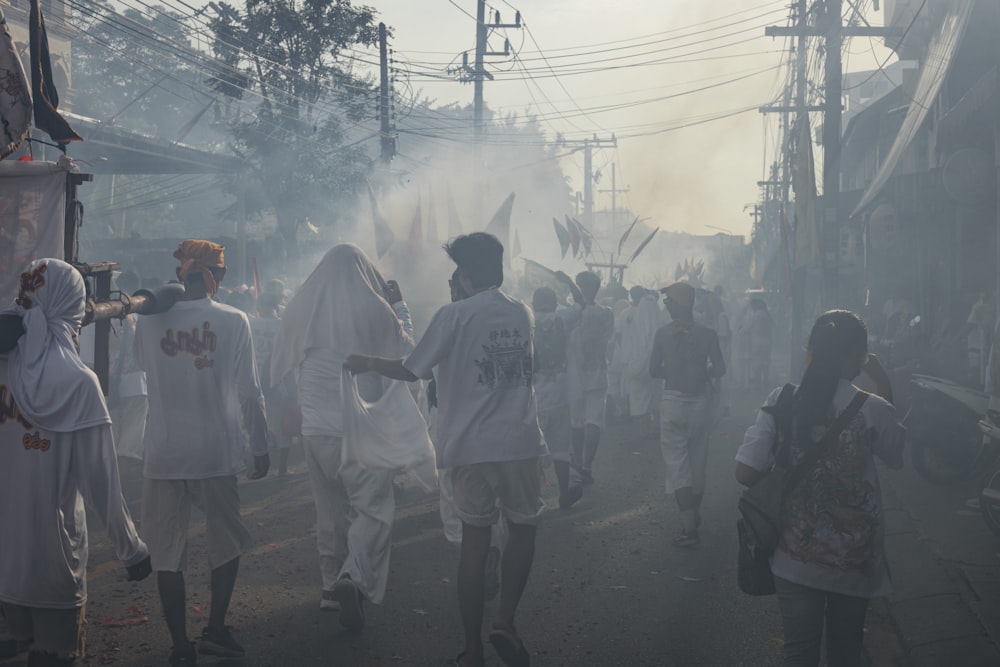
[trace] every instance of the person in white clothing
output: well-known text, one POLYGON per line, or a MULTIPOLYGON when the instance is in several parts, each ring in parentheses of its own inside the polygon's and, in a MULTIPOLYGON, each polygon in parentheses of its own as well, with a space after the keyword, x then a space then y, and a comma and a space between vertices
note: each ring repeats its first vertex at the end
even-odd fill
POLYGON ((514 616, 526 584, 534 555, 536 528, 545 506, 540 497, 539 459, 543 451, 532 381, 534 323, 530 308, 499 290, 503 280, 503 246, 496 237, 483 232, 455 238, 445 249, 459 269, 458 278, 467 297, 439 308, 414 351, 406 359, 351 355, 344 368, 353 373, 373 371, 387 377, 411 382, 436 376, 439 411, 438 423, 437 468, 450 469, 456 506, 463 523, 458 580, 459 603, 465 634, 465 649, 455 660, 460 667, 482 667, 485 663, 482 633, 484 610, 484 570, 490 547, 490 526, 502 517, 508 524, 508 539, 502 555, 500 600, 488 639, 507 665, 528 667, 531 659, 515 628, 514 616))
POLYGON ((192 504, 205 512, 211 580, 211 609, 197 650, 202 654, 241 659, 246 653, 224 623, 238 572, 241 555, 251 541, 241 519, 237 475, 245 470, 243 427, 248 432, 255 465, 251 480, 266 476, 270 463, 267 451, 267 428, 248 318, 243 312, 212 300, 225 273, 223 246, 207 241, 186 239, 173 254, 181 263, 176 274, 185 287, 185 296, 165 313, 139 318, 133 355, 147 375, 149 401, 142 515, 165 617, 173 644, 169 662, 175 665, 195 665, 195 652, 186 631, 184 570, 186 565, 188 525, 192 504))
POLYGON ((144 579, 151 571, 147 546, 139 539, 122 496, 109 413, 96 375, 81 362, 75 342, 85 313, 84 277, 72 266, 57 259, 39 259, 21 275, 18 299, 3 314, 22 319, 24 334, 0 350, 0 525, 3 529, 4 548, 0 550, 0 616, 5 617, 10 635, 17 640, 30 641, 28 665, 76 666, 84 655, 84 631, 88 562, 87 509, 93 510, 104 524, 117 557, 127 566, 129 580, 144 579))
MULTIPOLYGON (((402 356, 414 347, 410 314, 395 281, 386 282, 377 268, 358 246, 343 243, 330 249, 286 306, 273 352, 270 375, 272 384, 280 383, 291 371, 298 371, 298 396, 302 411, 303 442, 317 514, 317 543, 322 581, 321 610, 340 610, 339 622, 349 630, 360 631, 364 625, 363 602, 382 603, 387 585, 394 509, 393 470, 367 469, 352 461, 342 461, 343 434, 341 384, 341 369, 348 354, 359 350, 373 355, 402 356)), ((375 401, 383 394, 383 379, 370 372, 357 378, 363 400, 375 401)))
POLYGON ((662 392, 662 384, 652 378, 649 372, 649 359, 653 349, 653 343, 657 330, 666 323, 665 318, 658 305, 658 296, 638 285, 629 290, 633 305, 623 313, 621 340, 622 355, 626 370, 630 416, 638 428, 638 434, 642 437, 652 434, 654 426, 651 416, 659 412, 656 404, 662 392), (656 390, 659 383, 661 391, 656 390))

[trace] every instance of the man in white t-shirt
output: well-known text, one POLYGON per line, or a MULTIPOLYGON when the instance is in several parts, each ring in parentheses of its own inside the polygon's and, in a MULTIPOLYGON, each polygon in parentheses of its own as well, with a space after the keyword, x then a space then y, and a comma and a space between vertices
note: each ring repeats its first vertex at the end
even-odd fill
POLYGON ((484 611, 484 569, 490 545, 490 526, 502 516, 508 523, 509 535, 502 559, 500 600, 488 639, 507 665, 528 666, 531 660, 515 628, 514 616, 528 578, 534 554, 536 528, 544 508, 540 495, 539 458, 542 450, 533 385, 533 315, 526 305, 503 293, 503 247, 495 237, 481 232, 458 237, 445 248, 459 270, 458 278, 467 297, 439 309, 413 352, 405 359, 392 360, 356 355, 349 357, 344 367, 354 373, 373 371, 390 378, 411 381, 436 377, 439 412, 437 451, 438 469, 451 469, 456 507, 464 525, 458 579, 459 603, 465 631, 465 648, 455 661, 461 667, 481 667, 485 662, 481 633, 484 611))
POLYGON ((142 515, 164 612, 173 643, 170 660, 173 665, 195 664, 195 651, 186 633, 184 568, 186 564, 188 525, 192 504, 205 512, 212 593, 209 621, 201 637, 199 653, 227 658, 242 658, 246 652, 233 638, 224 622, 236 580, 241 555, 251 540, 241 520, 237 476, 245 469, 243 425, 249 433, 254 460, 253 480, 264 477, 268 471, 267 428, 248 318, 243 312, 212 300, 225 273, 223 246, 207 241, 184 240, 173 255, 182 263, 176 273, 185 286, 185 297, 165 313, 139 318, 134 349, 135 359, 147 374, 149 399, 142 515))
POLYGON ((75 666, 84 654, 84 631, 88 556, 87 507, 98 514, 119 559, 127 566, 130 581, 145 578, 151 571, 146 545, 139 539, 122 496, 109 414, 96 375, 81 362, 76 346, 85 306, 84 277, 73 266, 56 259, 39 259, 21 277, 17 304, 4 310, 5 322, 20 316, 24 334, 0 348, 0 513, 3 547, 0 551, 0 616, 5 617, 9 633, 15 640, 30 641, 28 665, 75 666))
POLYGON ((570 340, 568 377, 571 390, 571 419, 573 431, 573 460, 579 470, 582 481, 587 484, 593 483, 592 466, 606 421, 606 408, 608 388, 607 359, 606 349, 614 333, 614 314, 610 308, 596 304, 595 300, 601 285, 601 278, 595 272, 585 271, 575 277, 581 296, 574 307, 580 311, 580 322, 575 328, 570 340))

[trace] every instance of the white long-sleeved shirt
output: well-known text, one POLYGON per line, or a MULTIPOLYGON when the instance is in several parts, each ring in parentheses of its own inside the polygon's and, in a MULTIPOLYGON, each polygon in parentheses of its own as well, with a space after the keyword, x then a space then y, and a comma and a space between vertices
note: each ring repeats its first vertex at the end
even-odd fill
POLYGON ((148 554, 146 545, 139 539, 122 496, 111 426, 106 424, 66 433, 53 433, 34 427, 21 415, 7 386, 8 366, 6 355, 0 355, 0 469, 0 584, 0 601, 31 607, 62 609, 81 607, 86 601, 86 573, 88 558, 88 542, 85 504, 97 511, 107 530, 117 556, 127 567, 142 561, 148 554))

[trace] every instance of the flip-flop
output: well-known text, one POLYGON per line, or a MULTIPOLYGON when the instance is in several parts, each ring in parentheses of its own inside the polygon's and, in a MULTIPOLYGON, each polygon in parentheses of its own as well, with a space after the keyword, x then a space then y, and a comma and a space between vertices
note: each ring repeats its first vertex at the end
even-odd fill
POLYGON ((489 635, 489 640, 492 645, 503 662, 509 667, 530 667, 530 655, 521 640, 504 629, 498 628, 493 628, 489 635))

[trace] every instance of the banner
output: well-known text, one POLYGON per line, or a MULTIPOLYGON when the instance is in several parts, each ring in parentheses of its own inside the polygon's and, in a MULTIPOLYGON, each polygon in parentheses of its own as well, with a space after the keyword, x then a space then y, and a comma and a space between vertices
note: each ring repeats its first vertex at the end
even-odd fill
POLYGON ((57 111, 59 99, 53 78, 46 30, 39 0, 31 0, 29 29, 32 91, 34 114, 34 125, 49 134, 53 141, 64 143, 72 141, 82 141, 82 137, 77 134, 57 111))
POLYGON ((65 226, 65 193, 67 172, 71 169, 69 163, 2 161, 0 165, 0 307, 6 307, 17 295, 20 275, 33 260, 41 258, 65 258, 64 242, 65 226))
POLYGON ((28 135, 31 123, 32 105, 29 84, 18 52, 9 32, 3 13, 0 10, 0 87, 0 127, 3 133, 0 143, 0 160, 17 150, 28 135))

